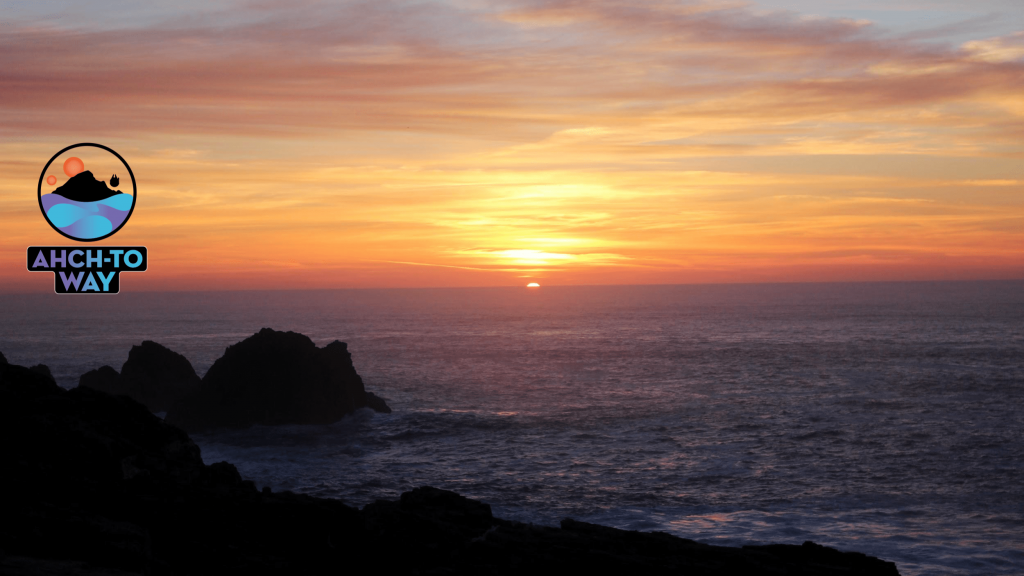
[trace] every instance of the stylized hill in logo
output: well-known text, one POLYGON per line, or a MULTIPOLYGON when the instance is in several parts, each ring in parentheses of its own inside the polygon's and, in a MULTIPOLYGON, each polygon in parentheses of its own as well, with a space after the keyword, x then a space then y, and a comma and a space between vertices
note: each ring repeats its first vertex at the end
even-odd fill
POLYGON ((51 158, 42 171, 37 189, 40 209, 48 222, 56 231, 65 237, 80 241, 89 242, 106 238, 117 232, 127 221, 135 207, 136 193, 134 176, 124 159, 110 148, 99 144, 83 143, 66 147, 51 158), (109 184, 96 178, 92 170, 112 171, 109 184), (127 173, 129 188, 126 193, 117 188, 122 182, 116 173, 127 173), (68 179, 58 186, 61 171, 68 179), (64 153, 75 150, 74 155, 64 153), (51 166, 61 169, 51 171, 51 166), (87 164, 91 164, 91 170, 87 170, 87 164))
MULTIPOLYGON (((94 202, 106 199, 122 193, 118 190, 111 190, 105 182, 96 179, 89 170, 85 170, 72 177, 63 185, 54 190, 51 194, 56 194, 73 201, 80 202, 94 202)), ((116 176, 110 180, 116 183, 116 176)))

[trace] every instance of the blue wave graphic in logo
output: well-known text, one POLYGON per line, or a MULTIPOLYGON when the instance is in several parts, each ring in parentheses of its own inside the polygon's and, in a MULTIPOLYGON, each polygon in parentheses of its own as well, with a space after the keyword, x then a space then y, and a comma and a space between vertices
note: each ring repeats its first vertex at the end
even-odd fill
POLYGON ((108 234, 119 227, 127 217, 133 205, 134 197, 130 194, 120 193, 97 201, 83 202, 72 200, 58 194, 51 193, 42 196, 43 207, 47 218, 53 225, 69 236, 80 239, 95 239, 108 234))

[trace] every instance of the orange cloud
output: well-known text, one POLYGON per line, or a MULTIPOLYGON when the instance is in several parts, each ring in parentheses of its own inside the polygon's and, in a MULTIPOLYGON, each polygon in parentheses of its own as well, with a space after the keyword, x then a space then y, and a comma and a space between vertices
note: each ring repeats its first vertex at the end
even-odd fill
POLYGON ((150 289, 207 287, 329 287, 512 284, 525 275, 560 283, 1020 277, 1022 273, 1024 78, 1018 34, 948 46, 886 35, 867 22, 757 13, 741 5, 562 1, 428 6, 384 2, 346 6, 260 4, 234 15, 107 30, 8 21, 0 31, 0 157, 0 224, 7 233, 0 251, 0 289, 19 289, 37 280, 21 271, 24 246, 53 241, 33 202, 39 167, 56 149, 81 140, 103 141, 126 156, 140 178, 139 210, 115 241, 147 244, 152 254, 152 270, 133 282, 150 289))

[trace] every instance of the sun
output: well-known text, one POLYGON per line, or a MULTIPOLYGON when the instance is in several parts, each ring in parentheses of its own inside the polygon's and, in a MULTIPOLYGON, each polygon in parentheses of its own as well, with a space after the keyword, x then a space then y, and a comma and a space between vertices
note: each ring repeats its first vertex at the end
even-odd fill
POLYGON ((80 158, 74 157, 70 157, 63 163, 63 170, 68 177, 72 177, 84 171, 84 163, 80 158))
POLYGON ((528 288, 538 288, 541 286, 537 283, 533 282, 527 285, 528 288))

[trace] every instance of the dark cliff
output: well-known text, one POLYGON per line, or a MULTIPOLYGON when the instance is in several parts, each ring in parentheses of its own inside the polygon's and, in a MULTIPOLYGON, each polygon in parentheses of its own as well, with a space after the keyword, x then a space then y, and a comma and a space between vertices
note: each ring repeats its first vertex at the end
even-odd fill
POLYGON ((494 518, 488 505, 442 490, 426 487, 404 493, 399 501, 378 501, 359 510, 339 501, 258 489, 229 463, 203 464, 199 450, 186 433, 154 416, 145 406, 125 396, 113 396, 85 387, 64 391, 43 374, 0 362, 0 449, 5 473, 0 476, 0 574, 178 575, 229 574, 335 574, 369 569, 392 574, 492 574, 559 573, 720 575, 724 574, 857 575, 899 575, 894 564, 861 554, 838 551, 811 543, 734 548, 710 546, 660 533, 638 533, 564 519, 560 527, 535 526, 494 518))

